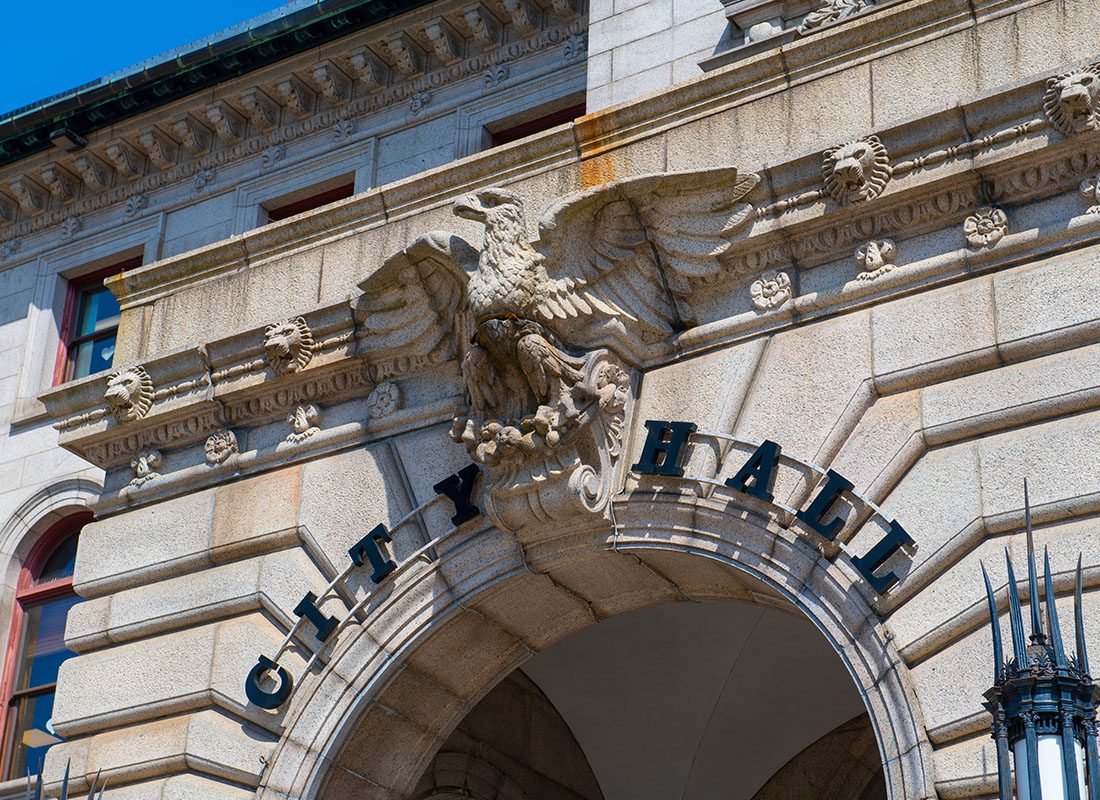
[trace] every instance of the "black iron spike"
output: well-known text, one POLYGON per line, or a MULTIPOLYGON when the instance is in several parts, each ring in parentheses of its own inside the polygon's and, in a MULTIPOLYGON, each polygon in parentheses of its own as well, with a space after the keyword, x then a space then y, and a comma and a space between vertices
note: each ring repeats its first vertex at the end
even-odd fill
POLYGON ((1026 646, 1022 618, 1022 614, 1015 576, 1010 557, 1006 547, 1005 552, 1009 597, 1010 623, 1012 634, 1014 656, 1019 667, 1027 667, 1026 646))
POLYGON ((1002 637, 995 599, 990 580, 984 564, 980 562, 981 569, 984 579, 992 629, 992 636, 995 666, 994 675, 994 682, 1001 682, 1004 666, 1002 637))
POLYGON ((1027 480, 1025 477, 1024 482, 1025 508, 1025 520, 1028 562, 1029 598, 1029 604, 1031 624, 1031 640, 1035 643, 1042 644, 1045 637, 1041 621, 1035 558, 1027 480))
POLYGON ((1044 594, 1046 605, 1048 631, 1055 656, 1055 666, 1062 668, 1067 666, 1063 642, 1061 635, 1051 574, 1048 548, 1044 547, 1044 594))
POLYGON ((1076 577, 1074 612, 1075 612, 1075 623, 1076 645, 1078 665, 1081 671, 1087 675, 1091 674, 1089 668, 1086 644, 1084 632, 1082 595, 1083 591, 1082 557, 1079 553, 1076 577))
MULTIPOLYGON (((95 796, 99 781, 101 770, 98 770, 91 784, 87 800, 96 800, 95 796)), ((100 792, 100 796, 102 799, 102 789, 100 792)))
POLYGON ((65 772, 63 778, 62 786, 60 791, 59 800, 68 800, 68 789, 70 776, 71 758, 66 764, 65 772))

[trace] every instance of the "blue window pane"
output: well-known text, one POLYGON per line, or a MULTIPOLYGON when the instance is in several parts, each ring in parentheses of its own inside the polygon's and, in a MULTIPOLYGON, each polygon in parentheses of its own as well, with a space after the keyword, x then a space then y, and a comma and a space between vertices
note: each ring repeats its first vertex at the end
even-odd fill
POLYGON ((22 644, 15 689, 20 691, 50 684, 56 682, 58 671, 61 664, 74 654, 64 646, 64 631, 68 610, 80 600, 77 595, 66 597, 25 608, 22 644))
POLYGON ((17 704, 15 726, 17 734, 9 777, 19 777, 26 774, 28 768, 33 774, 40 770, 44 756, 49 747, 63 740, 53 729, 52 716, 54 701, 54 692, 20 699, 17 704))
POLYGON ((116 336, 109 336, 97 340, 85 342, 77 345, 73 360, 73 367, 72 378, 79 378, 106 370, 112 365, 116 342, 116 336))
POLYGON ((81 293, 77 328, 75 336, 80 337, 118 326, 120 311, 117 300, 109 290, 103 287, 99 287, 81 293))

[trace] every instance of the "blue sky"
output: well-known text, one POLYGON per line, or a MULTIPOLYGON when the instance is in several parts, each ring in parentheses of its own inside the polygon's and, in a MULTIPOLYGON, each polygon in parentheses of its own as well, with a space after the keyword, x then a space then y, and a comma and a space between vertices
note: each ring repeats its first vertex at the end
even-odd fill
POLYGON ((0 113, 35 102, 221 30, 286 4, 286 0, 190 0, 186 3, 166 3, 153 0, 55 0, 40 3, 23 0, 1 0, 0 17, 0 113))

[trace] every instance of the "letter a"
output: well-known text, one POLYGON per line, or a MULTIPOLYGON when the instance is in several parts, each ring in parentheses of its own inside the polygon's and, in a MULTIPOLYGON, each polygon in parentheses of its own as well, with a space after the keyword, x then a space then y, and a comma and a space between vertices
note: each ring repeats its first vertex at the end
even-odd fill
POLYGON ((725 481, 725 485, 733 489, 756 497, 770 503, 774 501, 773 490, 776 469, 781 451, 779 444, 769 440, 765 440, 735 475, 725 481), (754 481, 750 487, 750 480, 754 481))

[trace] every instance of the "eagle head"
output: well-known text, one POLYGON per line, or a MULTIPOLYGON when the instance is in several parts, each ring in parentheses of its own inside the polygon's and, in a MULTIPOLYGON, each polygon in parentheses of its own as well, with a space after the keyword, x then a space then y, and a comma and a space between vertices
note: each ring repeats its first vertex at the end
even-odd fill
POLYGON ((481 222, 490 233, 505 239, 519 240, 525 232, 522 200, 513 192, 500 188, 488 188, 461 197, 454 204, 453 211, 456 216, 481 222))

